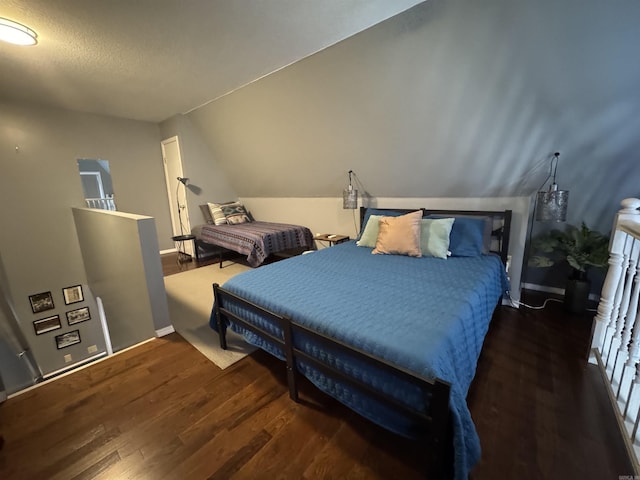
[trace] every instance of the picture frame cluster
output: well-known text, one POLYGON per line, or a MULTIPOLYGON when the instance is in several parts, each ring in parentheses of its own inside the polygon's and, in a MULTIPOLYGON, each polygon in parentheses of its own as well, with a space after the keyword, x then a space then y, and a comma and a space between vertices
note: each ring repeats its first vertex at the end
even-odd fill
MULTIPOLYGON (((33 314, 37 314, 55 309, 54 299, 51 291, 47 291, 29 295, 29 301, 33 314)), ((34 329, 36 335, 41 335, 64 328, 59 314, 56 314, 37 319, 32 322, 34 329)), ((67 326, 72 326, 87 321, 91 319, 91 314, 89 306, 82 306, 65 312, 67 326)), ((84 293, 81 285, 75 285, 61 289, 65 305, 72 305, 84 301, 84 293)), ((54 336, 57 349, 62 349, 82 342, 81 341, 80 333, 77 329, 54 336)))

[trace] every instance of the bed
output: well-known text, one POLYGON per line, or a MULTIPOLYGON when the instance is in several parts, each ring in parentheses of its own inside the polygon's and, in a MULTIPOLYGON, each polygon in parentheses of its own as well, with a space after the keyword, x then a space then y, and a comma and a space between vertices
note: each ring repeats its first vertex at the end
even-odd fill
MULTIPOLYGON (((288 256, 297 254, 307 250, 316 250, 312 232, 304 226, 273 222, 255 221, 246 213, 242 213, 243 223, 224 223, 216 224, 208 209, 208 205, 200 205, 207 224, 194 226, 191 233, 196 237, 195 246, 198 250, 198 259, 218 254, 220 269, 223 265, 223 252, 231 251, 245 255, 247 263, 252 267, 257 267, 263 264, 267 258, 273 255, 281 255, 288 256)), ((234 212, 238 212, 237 202, 225 205, 233 205, 234 212)))
MULTIPOLYGON (((226 348, 225 332, 228 327, 244 336, 246 340, 285 361, 291 399, 297 400, 297 377, 302 374, 320 389, 375 423, 398 434, 423 441, 428 460, 424 466, 431 478, 465 478, 480 456, 480 444, 466 402, 466 397, 492 314, 508 287, 504 264, 507 258, 511 212, 421 211, 424 219, 456 216, 461 226, 466 218, 482 217, 489 240, 485 247, 495 251, 472 256, 452 256, 447 258, 413 257, 402 255, 372 255, 372 249, 351 241, 241 274, 231 279, 222 287, 214 284, 214 304, 210 320, 211 327, 218 331, 222 348, 226 348)), ((375 214, 401 216, 409 211, 377 209, 375 214)), ((364 209, 360 214, 365 226, 375 213, 364 209)), ((360 242, 366 236, 363 227, 360 242)))

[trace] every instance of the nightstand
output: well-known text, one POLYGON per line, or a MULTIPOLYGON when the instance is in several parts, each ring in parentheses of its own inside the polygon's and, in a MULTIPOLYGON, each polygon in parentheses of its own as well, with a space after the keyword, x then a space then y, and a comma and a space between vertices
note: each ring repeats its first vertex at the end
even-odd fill
POLYGON ((188 234, 181 235, 173 236, 172 239, 175 243, 175 247, 178 253, 178 264, 185 263, 189 263, 192 258, 189 254, 185 252, 185 248, 184 243, 187 241, 193 241, 193 249, 195 257, 196 263, 199 262, 198 250, 196 243, 196 236, 188 234))
POLYGON ((320 234, 314 236, 314 240, 325 242, 328 242, 330 247, 335 244, 339 244, 350 240, 349 236, 329 234, 320 234))

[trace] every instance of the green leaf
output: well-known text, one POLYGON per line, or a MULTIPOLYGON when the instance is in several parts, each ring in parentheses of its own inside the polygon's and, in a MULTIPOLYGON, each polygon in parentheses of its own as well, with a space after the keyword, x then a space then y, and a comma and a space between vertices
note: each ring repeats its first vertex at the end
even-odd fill
POLYGON ((548 267, 560 261, 566 261, 572 268, 585 273, 589 267, 603 268, 607 266, 609 257, 608 246, 609 241, 608 237, 596 231, 590 229, 583 221, 579 227, 569 225, 563 230, 554 229, 533 239, 531 246, 533 256, 529 262, 530 267, 548 267))
POLYGON ((554 261, 548 257, 540 256, 535 256, 529 259, 529 266, 534 267, 540 267, 538 268, 548 267, 552 266, 554 263, 554 261))

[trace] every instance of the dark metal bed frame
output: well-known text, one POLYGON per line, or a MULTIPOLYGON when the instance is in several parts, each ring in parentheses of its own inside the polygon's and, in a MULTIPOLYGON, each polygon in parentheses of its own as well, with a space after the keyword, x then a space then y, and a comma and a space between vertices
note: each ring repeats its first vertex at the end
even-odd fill
MULTIPOLYGON (((300 374, 297 365, 297 360, 303 361, 330 377, 342 381, 374 398, 381 403, 398 411, 415 421, 415 437, 426 444, 429 457, 427 468, 428 478, 448 478, 452 476, 452 460, 453 456, 451 422, 449 407, 450 384, 440 379, 426 379, 367 353, 314 331, 297 323, 287 316, 280 315, 235 294, 214 283, 214 312, 220 339, 220 348, 227 349, 226 334, 227 322, 232 321, 278 347, 285 358, 289 395, 292 400, 298 401, 298 378, 300 374), (419 411, 409 407, 391 396, 377 390, 363 382, 321 361, 296 347, 292 338, 301 334, 309 336, 322 345, 331 349, 344 352, 378 369, 392 373, 399 378, 418 387, 426 394, 429 401, 424 411, 419 411), (226 308, 227 300, 276 322, 282 328, 283 338, 278 337, 226 308)), ((422 209, 425 214, 479 216, 487 216, 500 219, 503 225, 492 231, 492 237, 499 241, 499 250, 494 252, 502 257, 503 265, 507 262, 509 235, 512 211, 468 211, 430 210, 422 209)), ((418 209, 385 209, 409 213, 418 209)), ((360 216, 362 225, 365 209, 361 207, 360 216)))
MULTIPOLYGON (((203 240, 196 238, 194 246, 198 252, 198 261, 201 262, 207 259, 216 258, 220 269, 224 268, 223 265, 225 254, 243 255, 242 254, 234 250, 215 244, 209 243, 203 240)), ((301 247, 297 247, 291 249, 283 250, 273 253, 268 258, 279 256, 286 257, 296 256, 300 254, 307 248, 301 247)), ((235 260, 225 259, 232 264, 237 263, 235 260)))

